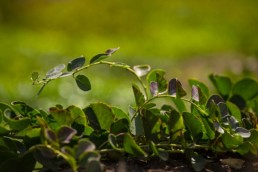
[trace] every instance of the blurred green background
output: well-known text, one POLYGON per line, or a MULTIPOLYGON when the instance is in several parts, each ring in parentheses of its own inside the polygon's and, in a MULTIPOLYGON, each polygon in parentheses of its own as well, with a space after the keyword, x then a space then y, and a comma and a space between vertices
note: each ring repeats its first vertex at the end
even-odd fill
POLYGON ((108 1, 98 0, 0 0, 0 101, 9 102, 16 100, 25 101, 34 106, 45 108, 59 103, 65 105, 74 104, 82 107, 93 101, 103 101, 117 105, 127 106, 133 100, 131 88, 131 83, 135 81, 130 74, 118 69, 110 69, 106 67, 96 67, 84 72, 92 82, 93 91, 85 93, 77 89, 72 79, 64 79, 52 82, 39 97, 35 96, 40 87, 31 85, 30 75, 33 71, 37 71, 43 75, 51 68, 61 63, 66 63, 74 58, 84 55, 88 60, 93 56, 110 48, 119 46, 120 50, 109 60, 124 62, 130 65, 142 64, 149 64, 154 68, 162 68, 167 71, 166 78, 178 77, 184 83, 187 90, 187 79, 194 78, 207 82, 207 77, 209 73, 226 74, 238 78, 244 75, 257 78, 258 72, 258 64, 257 60, 258 50, 258 14, 257 10, 258 0, 220 0, 216 1, 208 0, 187 0, 183 1, 169 0, 162 1, 148 0, 137 1, 129 0, 112 0, 108 1))

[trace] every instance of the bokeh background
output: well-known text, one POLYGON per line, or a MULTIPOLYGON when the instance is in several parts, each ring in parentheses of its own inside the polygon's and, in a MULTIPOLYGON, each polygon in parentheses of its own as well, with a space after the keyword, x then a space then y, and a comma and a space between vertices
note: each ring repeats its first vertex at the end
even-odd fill
POLYGON ((59 64, 65 63, 83 54, 88 60, 94 55, 102 52, 109 48, 120 47, 119 51, 112 56, 109 60, 124 62, 132 66, 138 64, 149 64, 154 68, 162 68, 166 70, 168 79, 176 77, 184 83, 185 88, 189 89, 187 85, 187 79, 194 78, 209 84, 208 77, 209 73, 228 75, 236 80, 243 76, 257 78, 258 72, 258 14, 257 10, 258 0, 201 0, 197 1, 191 0, 178 1, 174 0, 157 1, 153 0, 143 0, 139 1, 129 0, 111 0, 107 1, 99 0, 0 0, 0 101, 8 103, 15 100, 24 101, 35 107, 45 108, 59 104, 66 106, 72 104, 82 107, 93 101, 102 101, 125 107, 133 101, 131 83, 135 81, 131 75, 119 69, 111 69, 107 67, 95 67, 84 72, 92 82, 93 91, 85 93, 77 89, 75 84, 71 78, 63 79, 50 83, 39 97, 35 96, 40 87, 31 85, 30 75, 33 71, 37 71, 43 75, 51 68, 59 64))

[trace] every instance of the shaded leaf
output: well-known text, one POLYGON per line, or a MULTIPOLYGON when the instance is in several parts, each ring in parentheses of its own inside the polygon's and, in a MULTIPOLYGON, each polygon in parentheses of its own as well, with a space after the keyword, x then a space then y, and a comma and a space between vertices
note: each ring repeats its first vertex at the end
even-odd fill
POLYGON ((111 145, 113 149, 117 149, 118 148, 118 144, 116 138, 116 136, 114 134, 110 133, 108 137, 108 141, 110 145, 111 145))
POLYGON ((192 166, 195 171, 202 171, 205 167, 207 163, 206 159, 201 155, 196 153, 195 151, 193 154, 192 152, 191 158, 191 162, 192 166))
POLYGON ((99 161, 94 159, 90 161, 89 161, 85 167, 86 170, 87 168, 87 172, 98 172, 102 171, 101 165, 99 161))
POLYGON ((221 139, 222 137, 222 141, 226 148, 231 149, 235 148, 242 144, 243 143, 243 139, 240 135, 236 134, 232 135, 225 131, 226 132, 222 135, 221 139))
POLYGON ((251 134, 249 138, 246 138, 246 141, 248 141, 252 143, 258 151, 258 131, 255 129, 251 129, 250 132, 251 134))
POLYGON ((66 126, 62 126, 58 131, 57 136, 59 140, 59 142, 64 143, 69 143, 72 138, 77 132, 77 131, 72 128, 66 126))
POLYGON ((134 156, 140 156, 147 157, 147 153, 144 152, 137 144, 133 138, 130 134, 126 133, 124 136, 123 149, 124 147, 125 152, 126 152, 134 156))
POLYGON ((215 130, 222 134, 224 133, 224 130, 219 123, 220 122, 214 121, 214 126, 215 130))
POLYGON ((84 75, 77 75, 75 79, 78 87, 82 90, 84 91, 88 91, 91 90, 91 84, 88 78, 84 75))
POLYGON ((76 147, 76 152, 75 150, 76 154, 75 152, 77 158, 78 158, 84 153, 94 151, 96 148, 96 146, 90 141, 86 139, 82 139, 80 140, 79 141, 77 146, 76 147))
POLYGON ((209 90, 207 86, 203 83, 199 81, 194 79, 189 79, 191 80, 188 80, 190 86, 193 86, 194 85, 201 89, 201 90, 205 97, 208 97, 209 95, 209 90))
POLYGON ((39 75, 39 73, 37 72, 33 72, 31 75, 31 79, 34 83, 37 79, 38 81, 39 75))
POLYGON ((137 106, 142 106, 144 104, 145 100, 143 93, 142 93, 137 85, 133 84, 132 86, 134 94, 135 100, 137 106))
POLYGON ((133 68, 135 72, 137 75, 137 76, 141 77, 147 75, 151 69, 152 68, 148 65, 135 65, 137 66, 133 66, 133 68))
POLYGON ((183 116, 185 126, 189 129, 190 132, 193 137, 194 138, 196 139, 203 131, 203 125, 200 119, 195 116, 192 114, 187 112, 183 112, 182 116, 183 116))
POLYGON ((170 139, 174 140, 178 138, 176 137, 181 137, 182 135, 181 131, 185 128, 183 119, 181 114, 179 114, 176 110, 172 110, 169 114, 169 118, 168 125, 171 137, 173 137, 170 139))
POLYGON ((45 137, 50 143, 57 142, 57 137, 54 131, 50 130, 51 129, 46 128, 44 132, 45 133, 45 137))
POLYGON ((81 67, 84 65, 86 60, 85 61, 85 57, 80 57, 78 58, 77 58, 69 62, 67 66, 67 71, 72 71, 81 67))
POLYGON ((175 79, 171 79, 169 82, 168 88, 168 92, 169 94, 178 98, 180 98, 186 95, 186 91, 183 89, 181 84, 180 81, 174 78, 175 79))

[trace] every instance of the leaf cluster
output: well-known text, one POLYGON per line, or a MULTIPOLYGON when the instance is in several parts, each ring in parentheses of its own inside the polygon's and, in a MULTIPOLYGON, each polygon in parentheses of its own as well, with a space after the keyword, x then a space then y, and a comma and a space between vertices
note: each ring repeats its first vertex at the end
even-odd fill
POLYGON ((243 155, 252 154, 257 155, 258 145, 258 123, 257 119, 258 105, 258 82, 247 77, 235 83, 225 76, 211 75, 209 77, 218 94, 210 94, 209 88, 203 83, 190 78, 189 83, 191 89, 189 96, 178 78, 166 79, 164 69, 153 69, 148 65, 139 65, 132 67, 123 63, 103 61, 119 49, 115 48, 95 56, 86 64, 86 59, 82 56, 67 63, 67 71, 63 72, 66 65, 62 64, 55 67, 47 72, 43 79, 40 79, 39 73, 34 72, 31 77, 34 84, 43 84, 39 94, 48 83, 56 79, 71 76, 75 79, 77 86, 83 91, 91 90, 90 80, 86 76, 77 73, 95 65, 107 65, 116 67, 126 70, 137 78, 139 83, 132 83, 132 92, 135 98, 135 103, 129 106, 127 113, 117 107, 100 102, 91 102, 83 109, 72 105, 66 108, 59 105, 49 108, 48 112, 31 107, 23 102, 14 102, 10 104, 0 103, 0 171, 14 171, 18 168, 22 171, 33 171, 36 167, 42 171, 57 171, 61 170, 82 171, 99 171, 103 170, 102 160, 109 159, 118 160, 122 157, 127 158, 132 157, 147 160, 152 157, 157 157, 164 161, 168 160, 170 155, 174 153, 182 153, 186 155, 195 171, 202 171, 209 159, 199 150, 208 150, 216 153, 227 152, 235 152, 243 155))

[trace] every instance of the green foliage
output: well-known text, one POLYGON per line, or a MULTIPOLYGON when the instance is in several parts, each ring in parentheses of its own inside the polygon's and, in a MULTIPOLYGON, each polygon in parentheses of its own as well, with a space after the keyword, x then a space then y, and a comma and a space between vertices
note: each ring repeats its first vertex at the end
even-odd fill
POLYGON ((177 153, 184 153, 189 159, 195 171, 201 171, 208 162, 199 150, 208 150, 216 153, 225 152, 237 152, 243 155, 250 154, 257 155, 258 145, 257 135, 258 131, 257 114, 257 81, 250 79, 243 79, 233 84, 229 77, 209 75, 211 80, 219 94, 210 95, 208 87, 204 84, 196 80, 188 80, 191 87, 191 94, 189 99, 183 98, 187 93, 178 79, 173 78, 168 82, 165 77, 165 70, 153 70, 147 65, 137 65, 132 68, 126 64, 114 62, 103 61, 115 52, 118 48, 108 50, 103 54, 99 54, 93 57, 87 65, 84 57, 77 58, 68 63, 67 72, 63 72, 65 65, 59 65, 48 71, 44 78, 40 80, 38 72, 34 72, 31 77, 34 84, 43 84, 43 88, 51 81, 60 78, 72 76, 80 89, 88 92, 91 88, 89 79, 85 76, 77 73, 87 69, 94 65, 108 65, 126 70, 134 75, 138 79, 139 84, 133 83, 132 86, 135 104, 129 106, 129 111, 125 112, 119 108, 100 102, 92 102, 83 109, 72 105, 66 108, 59 105, 55 107, 50 107, 48 112, 33 108, 23 102, 14 102, 10 104, 0 103, 0 171, 15 170, 14 164, 24 164, 24 171, 31 171, 35 168, 35 164, 40 164, 41 169, 47 171, 67 170, 74 171, 82 171, 86 170, 97 171, 102 171, 101 160, 105 157, 113 158, 115 154, 124 157, 133 157, 147 159, 155 156, 164 161, 168 160, 170 154, 177 153))

